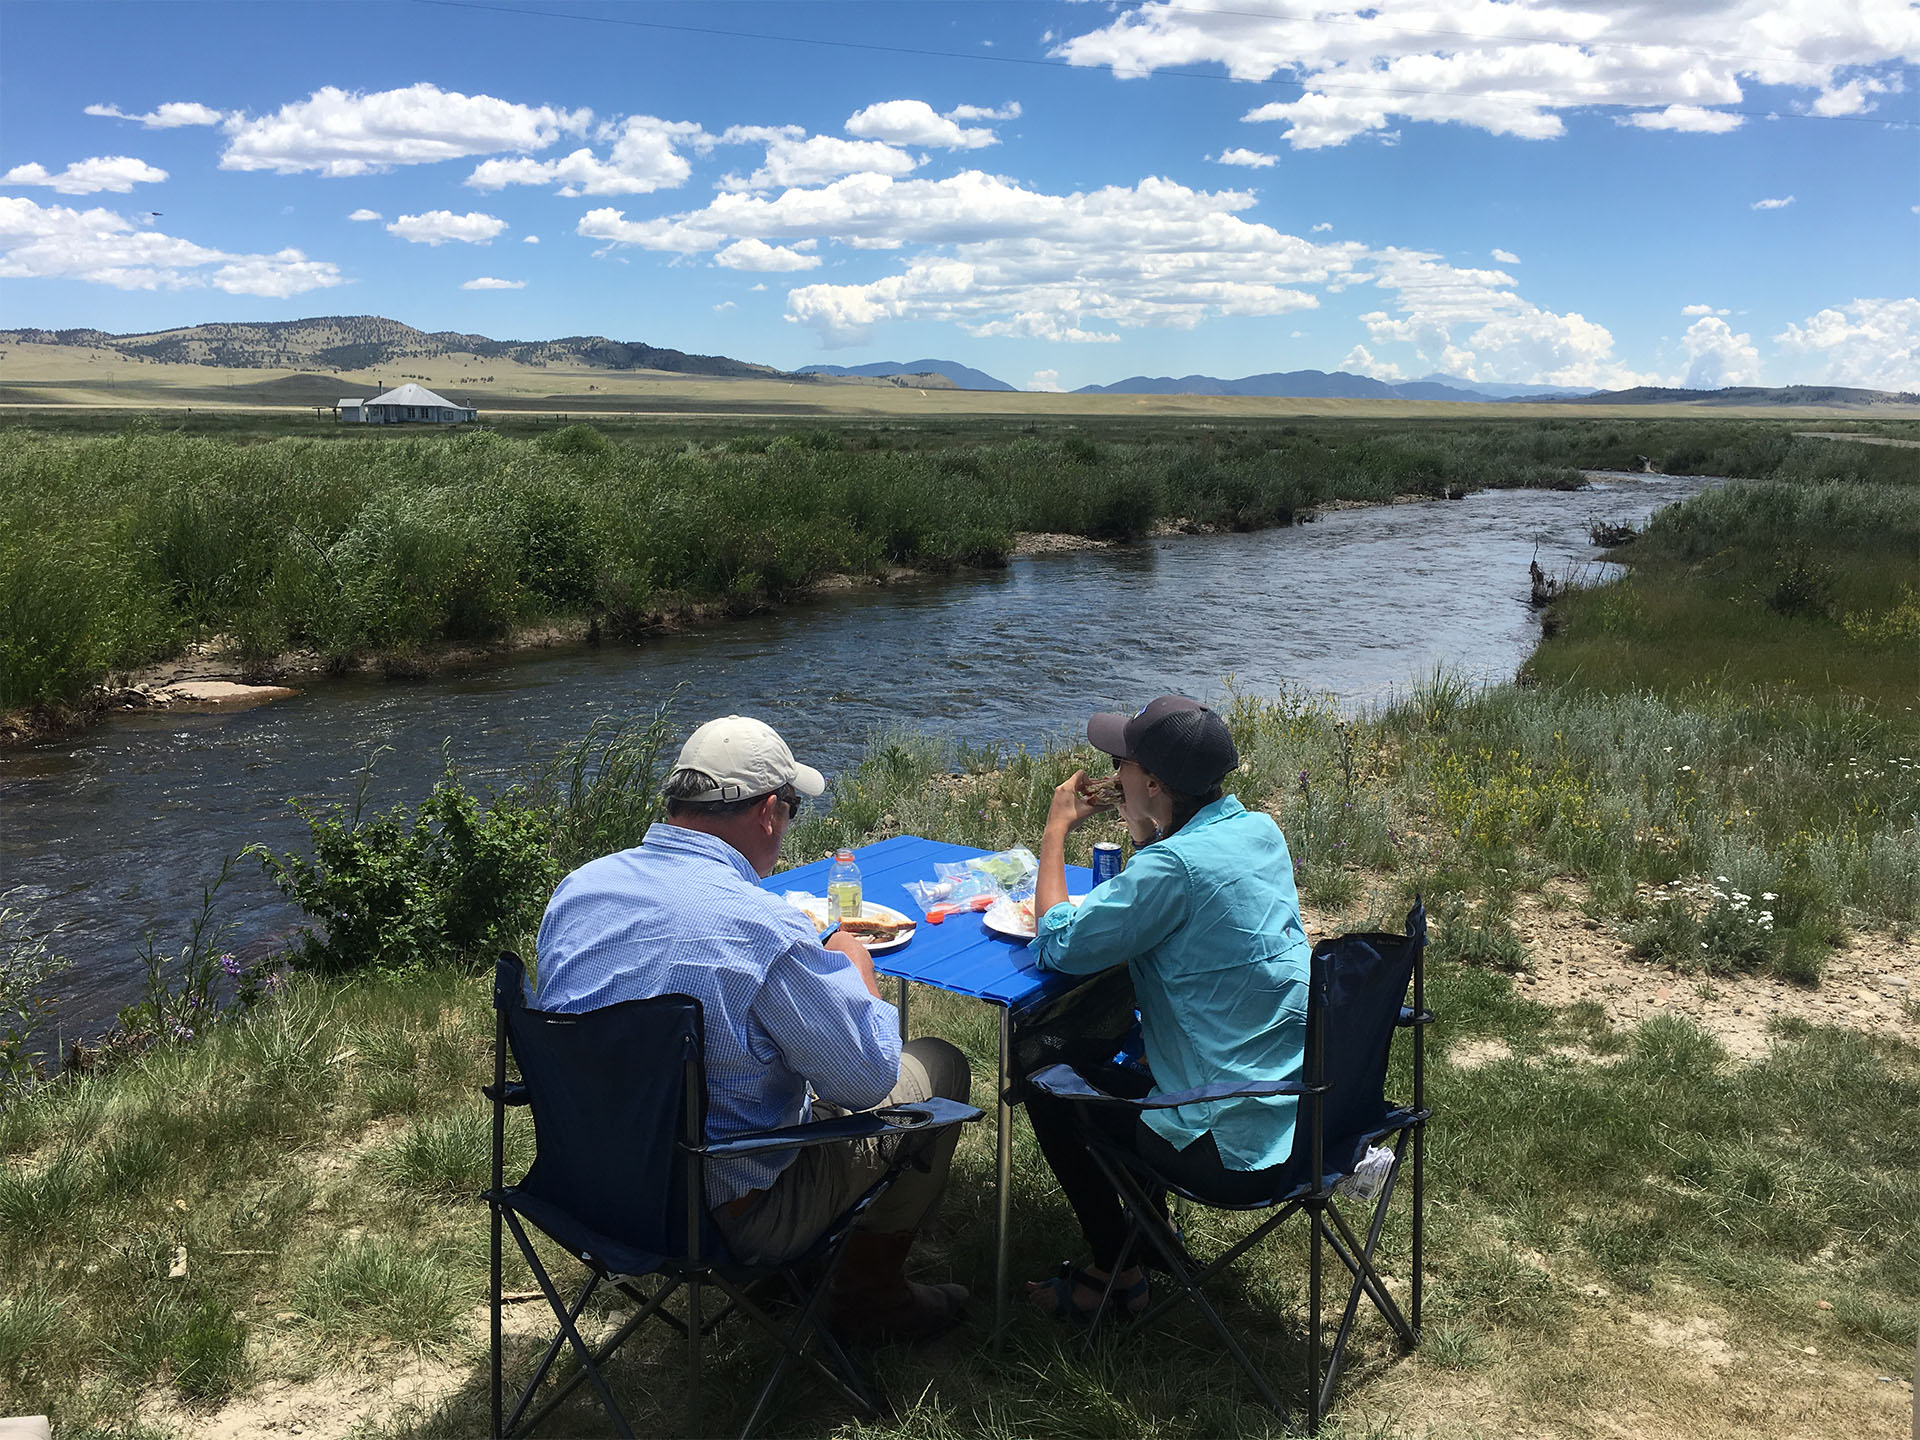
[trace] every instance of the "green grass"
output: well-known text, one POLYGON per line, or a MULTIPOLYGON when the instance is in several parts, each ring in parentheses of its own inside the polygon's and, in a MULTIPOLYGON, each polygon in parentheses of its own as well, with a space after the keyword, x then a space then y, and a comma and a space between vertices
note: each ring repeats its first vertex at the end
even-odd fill
MULTIPOLYGON (((1392 925, 1417 890, 1434 918, 1428 998, 1443 1020, 1433 1034, 1427 1337, 1418 1356, 1396 1362, 1379 1326, 1365 1326, 1330 1434, 1398 1434, 1398 1408, 1424 1393, 1494 1395, 1508 1417, 1589 1434, 1623 1394, 1701 1398, 1676 1378, 1596 1345, 1594 1287, 1645 1316, 1722 1315, 1753 1354, 1817 1346, 1828 1360, 1903 1374, 1920 1305, 1919 1048, 1842 1028, 1780 1023, 1758 1062, 1735 1064, 1712 1036, 1672 1016, 1624 1027, 1591 1002, 1554 1011, 1514 984, 1529 958, 1512 925, 1518 893, 1586 894, 1589 912, 1632 933, 1651 964, 1710 974, 1754 968, 1813 984, 1830 939, 1852 925, 1887 930, 1920 924, 1920 735, 1910 710, 1846 693, 1830 678, 1788 695, 1723 680, 1682 690, 1565 681, 1477 691, 1437 674, 1392 708, 1352 717, 1311 696, 1236 697, 1228 709, 1243 761, 1229 788, 1277 814, 1300 864, 1302 888, 1356 929, 1392 925)), ((0 1410, 51 1411, 62 1433, 143 1433, 156 1395, 207 1408, 261 1376, 394 1368, 424 1353, 461 1377, 452 1396, 368 1432, 425 1440, 484 1428, 485 1179, 492 1015, 477 941, 435 966, 340 965, 329 979, 302 974, 267 1002, 95 1073, 40 1087, 0 1114, 0 1410)), ((1080 1349, 1050 1324, 1020 1314, 999 1356, 974 1331, 943 1347, 874 1357, 899 1413, 856 1426, 831 1396, 803 1382, 782 1393, 772 1432, 877 1436, 1278 1435, 1199 1324, 1177 1317, 1149 1349, 1080 1349)), ((906 731, 886 733, 790 831, 786 863, 902 832, 997 848, 1037 836, 1054 785, 1095 758, 1082 746, 952 745, 906 731)), ((632 842, 652 815, 666 716, 601 727, 515 802, 541 821, 511 829, 515 874, 632 842)), ((993 1270, 992 1134, 969 1129, 922 1273, 983 1287, 993 1270)), ((1289 1376, 1302 1359, 1300 1244, 1291 1236, 1228 1296, 1263 1365, 1289 1376)), ((1014 1133, 1015 1273, 1038 1276, 1081 1248, 1072 1220, 1022 1122, 1014 1133)), ((1719 499, 1655 526, 1638 578, 1693 541, 1737 570, 1774 534, 1742 506, 1719 499)), ((1820 499, 1833 517, 1877 520, 1829 529, 1835 593, 1869 604, 1837 577, 1904 514, 1901 487, 1863 479, 1820 499)), ((612 1382, 649 1434, 679 1425, 678 1341, 640 1343, 613 1367, 612 1382)), ((998 1042, 992 1011, 954 996, 916 992, 915 1025, 962 1046, 985 1093, 998 1042)), ((732 1326, 714 1340, 710 1423, 724 1425, 768 1355, 732 1326)), ((537 895, 501 909, 496 934, 528 952, 537 895)), ((1229 1244, 1245 1221, 1213 1214, 1195 1219, 1196 1248, 1229 1244)), ((555 1433, 603 1433, 584 1396, 553 1422, 555 1433)), ((1402 1211, 1381 1238, 1390 1274, 1410 1243, 1402 1211)), ((1106 820, 1072 837, 1070 860, 1118 830, 1106 820)), ((349 888, 363 872, 352 855, 322 882, 349 888)), ((454 868, 477 873, 504 857, 475 848, 454 868)), ((516 1121, 509 1165, 524 1165, 531 1139, 516 1121)), ((532 1285, 514 1259, 507 1287, 532 1285)))
POLYGON ((740 612, 790 600, 828 574, 1003 565, 1018 531, 1051 531, 1127 540, 1168 522, 1229 530, 1283 524, 1325 502, 1461 492, 1491 485, 1572 487, 1579 467, 1624 466, 1649 453, 1673 470, 1783 478, 1798 484, 1898 468, 1910 451, 1791 439, 1789 422, 1564 420, 1298 421, 1285 423, 953 422, 916 425, 661 427, 612 422, 426 435, 342 434, 302 423, 141 417, 110 437, 4 422, 9 443, 0 454, 0 708, 74 702, 105 675, 178 653, 191 640, 220 635, 243 666, 265 675, 284 651, 308 649, 343 667, 374 656, 403 671, 437 648, 497 644, 518 625, 570 618, 630 636, 694 612, 740 612))

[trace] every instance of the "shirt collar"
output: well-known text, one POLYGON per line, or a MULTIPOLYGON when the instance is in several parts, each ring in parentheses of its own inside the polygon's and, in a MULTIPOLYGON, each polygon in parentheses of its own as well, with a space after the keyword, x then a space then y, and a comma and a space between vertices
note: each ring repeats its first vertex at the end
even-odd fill
POLYGON ((1225 795, 1219 800, 1210 803, 1197 811, 1182 829, 1181 833, 1202 826, 1229 819, 1244 812, 1244 807, 1238 799, 1231 795, 1225 795))
POLYGON ((662 821, 651 824, 642 843, 647 849, 728 864, 744 879, 757 886, 761 878, 743 855, 729 843, 713 835, 662 821))

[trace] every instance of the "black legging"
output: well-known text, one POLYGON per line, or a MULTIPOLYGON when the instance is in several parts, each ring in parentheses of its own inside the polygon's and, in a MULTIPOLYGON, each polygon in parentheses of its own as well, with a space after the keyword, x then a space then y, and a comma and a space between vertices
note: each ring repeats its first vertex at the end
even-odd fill
MULTIPOLYGON (((1252 1204, 1271 1197, 1285 1165, 1257 1172, 1231 1170, 1222 1161, 1210 1132, 1179 1150, 1144 1122, 1139 1112, 1124 1107, 1070 1102, 1035 1091, 1028 1096, 1028 1115, 1038 1142, 1083 1230, 1095 1267, 1110 1271, 1117 1263, 1125 1243, 1127 1224, 1119 1197, 1093 1159, 1087 1138, 1091 1133, 1150 1162, 1157 1171, 1194 1193, 1225 1204, 1252 1204)), ((1152 1089, 1152 1078, 1131 1068, 1103 1067, 1082 1071, 1103 1092, 1129 1099, 1143 1097, 1152 1089)), ((1156 1254, 1135 1252, 1134 1263, 1158 1261, 1156 1254)))

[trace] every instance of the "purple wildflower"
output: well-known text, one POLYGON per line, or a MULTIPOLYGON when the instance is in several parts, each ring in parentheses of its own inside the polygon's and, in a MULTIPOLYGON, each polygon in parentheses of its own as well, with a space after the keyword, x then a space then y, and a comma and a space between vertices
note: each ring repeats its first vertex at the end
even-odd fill
POLYGON ((221 955, 219 962, 221 968, 228 978, 234 980, 239 980, 244 972, 245 967, 233 953, 229 952, 221 955))

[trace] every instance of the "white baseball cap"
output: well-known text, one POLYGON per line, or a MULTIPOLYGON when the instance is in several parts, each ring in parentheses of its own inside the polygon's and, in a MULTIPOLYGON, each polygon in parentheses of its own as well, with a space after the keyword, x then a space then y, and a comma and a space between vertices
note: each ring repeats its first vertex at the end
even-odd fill
POLYGON ((693 770, 711 777, 715 783, 710 791, 684 798, 695 802, 708 801, 729 802, 768 795, 790 784, 800 795, 819 796, 825 789, 824 777, 815 769, 797 762, 785 741, 768 724, 750 717, 734 715, 713 719, 697 728, 684 743, 673 770, 693 770))

